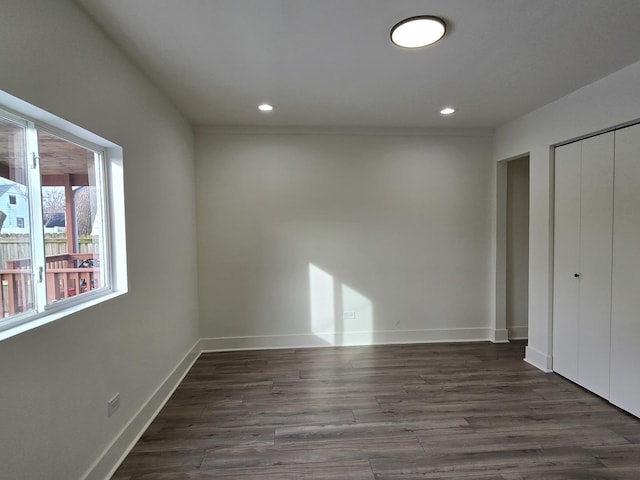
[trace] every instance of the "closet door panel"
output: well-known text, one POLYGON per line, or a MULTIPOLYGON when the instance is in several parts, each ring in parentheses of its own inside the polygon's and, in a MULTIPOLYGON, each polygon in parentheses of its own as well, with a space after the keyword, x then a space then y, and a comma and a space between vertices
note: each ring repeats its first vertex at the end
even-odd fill
POLYGON ((635 415, 640 416, 640 233, 640 124, 616 131, 616 149, 613 251, 611 350, 611 402, 635 415))
POLYGON ((614 133, 612 132, 582 140, 580 203, 580 227, 579 290, 578 363, 578 380, 581 385, 605 398, 609 398, 611 306, 611 276, 613 220, 614 144, 614 133))
POLYGON ((573 275, 579 271, 580 222, 580 168, 581 144, 578 142, 555 148, 555 174, 554 261, 553 330, 553 370, 574 381, 578 382, 578 346, 579 282, 573 275))

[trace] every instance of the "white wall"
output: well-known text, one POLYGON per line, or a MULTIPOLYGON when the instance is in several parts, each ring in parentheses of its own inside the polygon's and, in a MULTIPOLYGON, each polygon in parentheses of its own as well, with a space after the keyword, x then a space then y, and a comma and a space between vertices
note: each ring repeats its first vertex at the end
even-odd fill
MULTIPOLYGON (((129 269, 129 294, 42 327, 0 342, 0 479, 69 480, 81 478, 147 400, 188 353, 198 338, 196 281, 193 135, 189 125, 138 70, 117 50, 70 0, 3 0, 0 15, 0 88, 123 146, 129 269), (121 408, 113 417, 107 419, 106 402, 116 391, 121 393, 121 408)), ((100 478, 100 466, 91 478, 100 478)))
POLYGON ((497 129, 494 144, 494 160, 499 161, 529 153, 530 159, 530 189, 529 320, 529 344, 527 348, 526 360, 547 371, 552 368, 551 356, 552 320, 552 283, 552 176, 553 166, 550 147, 555 144, 640 118, 640 62, 630 66, 509 123, 497 129))
POLYGON ((526 338, 528 325, 528 287, 529 225, 529 157, 524 157, 507 162, 507 203, 506 288, 506 324, 509 334, 509 338, 526 338))
POLYGON ((434 133, 423 135, 310 134, 304 131, 271 133, 225 132, 204 129, 196 133, 199 285, 202 336, 209 339, 204 348, 227 348, 477 339, 489 339, 490 318, 492 182, 491 137, 485 132, 434 133), (355 318, 343 315, 343 311, 356 312, 355 318))

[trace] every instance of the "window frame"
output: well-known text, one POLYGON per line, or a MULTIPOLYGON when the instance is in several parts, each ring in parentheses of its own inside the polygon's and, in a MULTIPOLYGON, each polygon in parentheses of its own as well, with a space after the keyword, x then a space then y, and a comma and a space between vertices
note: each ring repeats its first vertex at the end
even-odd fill
POLYGON ((34 290, 34 309, 0 319, 0 341, 124 294, 128 291, 127 271, 122 147, 82 128, 4 92, 0 90, 0 116, 25 128, 26 160, 30 211, 32 270, 32 282, 34 290), (97 203, 101 205, 101 249, 100 265, 102 282, 100 287, 47 305, 46 292, 46 281, 39 281, 39 271, 45 268, 44 230, 42 222, 42 192, 37 131, 42 131, 95 153, 96 180, 101 183, 97 189, 97 203))

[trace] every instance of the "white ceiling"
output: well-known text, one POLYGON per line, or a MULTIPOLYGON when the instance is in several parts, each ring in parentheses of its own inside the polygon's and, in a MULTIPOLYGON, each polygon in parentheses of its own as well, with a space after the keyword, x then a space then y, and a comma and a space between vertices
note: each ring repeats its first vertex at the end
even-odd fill
POLYGON ((369 127, 398 128, 495 127, 639 60, 640 56, 640 0, 76 0, 131 57, 138 63, 192 123, 202 125, 235 126, 369 127), (389 29, 403 18, 420 15, 438 15, 448 22, 447 36, 439 43, 416 51, 405 51, 394 46, 389 39, 389 29), (257 104, 270 101, 278 107, 271 115, 258 113, 257 104), (460 110, 450 118, 442 118, 438 112, 444 105, 454 105, 460 110))

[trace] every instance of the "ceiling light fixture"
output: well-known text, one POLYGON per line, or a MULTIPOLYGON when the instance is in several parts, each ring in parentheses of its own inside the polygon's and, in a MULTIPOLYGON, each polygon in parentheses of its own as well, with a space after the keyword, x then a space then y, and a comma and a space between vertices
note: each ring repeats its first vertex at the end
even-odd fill
POLYGON ((265 103, 258 105, 258 109, 262 112, 269 112, 273 111, 275 107, 273 105, 265 103))
POLYGON ((456 109, 453 107, 447 106, 449 107, 444 107, 440 112, 440 114, 445 115, 443 116, 451 115, 456 112, 456 109))
POLYGON ((446 24, 441 18, 433 16, 417 16, 403 20, 395 25, 391 30, 391 41, 398 46, 411 49, 423 47, 430 45, 438 41, 445 35, 446 29, 446 24))

